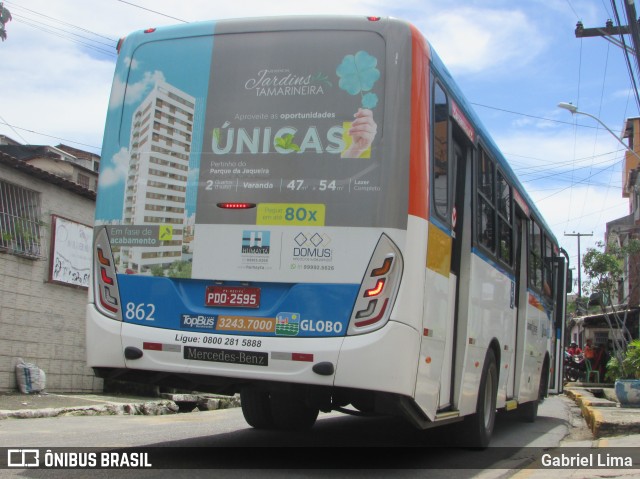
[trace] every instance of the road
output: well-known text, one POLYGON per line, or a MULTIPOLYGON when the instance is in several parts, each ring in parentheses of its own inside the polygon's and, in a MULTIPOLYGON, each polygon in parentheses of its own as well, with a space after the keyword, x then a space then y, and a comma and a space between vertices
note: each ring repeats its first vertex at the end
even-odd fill
MULTIPOLYGON (((400 477, 422 476, 455 478, 494 477, 504 476, 505 469, 518 469, 532 460, 541 447, 555 447, 570 431, 571 402, 562 396, 548 398, 540 407, 538 420, 532 424, 522 423, 516 417, 508 415, 498 416, 491 448, 481 451, 443 447, 454 444, 458 430, 453 427, 417 431, 403 421, 392 418, 359 418, 335 414, 322 414, 312 431, 292 433, 253 430, 246 425, 239 409, 192 413, 169 416, 125 416, 69 417, 1 421, 0 426, 0 447, 80 448, 87 447, 106 449, 129 447, 171 447, 159 456, 156 448, 154 458, 181 467, 189 460, 210 468, 225 469, 225 476, 247 477, 249 472, 259 473, 260 477, 282 477, 283 469, 298 469, 297 477, 311 477, 319 471, 301 470, 308 467, 333 469, 334 475, 354 477, 388 476, 391 469, 400 477)), ((90 477, 94 479, 102 477, 199 477, 203 470, 185 470, 181 472, 154 469, 130 471, 98 470, 8 470, 0 471, 1 477, 90 477)))

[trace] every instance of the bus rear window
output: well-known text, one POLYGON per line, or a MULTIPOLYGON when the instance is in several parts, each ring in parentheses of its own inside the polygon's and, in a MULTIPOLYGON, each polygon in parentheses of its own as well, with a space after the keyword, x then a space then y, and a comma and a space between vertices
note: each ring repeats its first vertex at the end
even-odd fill
POLYGON ((236 214, 210 205, 237 202, 259 204, 255 212, 258 224, 285 224, 289 215, 301 221, 310 220, 316 225, 375 226, 386 221, 379 217, 380 203, 390 199, 382 164, 393 159, 383 157, 380 142, 383 132, 385 77, 384 73, 385 45, 381 36, 372 32, 277 32, 236 35, 216 35, 214 42, 206 110, 196 220, 197 224, 238 224, 247 222, 246 215, 236 214), (312 209, 296 207, 296 205, 319 205, 312 209), (291 210, 274 205, 293 205, 291 210))

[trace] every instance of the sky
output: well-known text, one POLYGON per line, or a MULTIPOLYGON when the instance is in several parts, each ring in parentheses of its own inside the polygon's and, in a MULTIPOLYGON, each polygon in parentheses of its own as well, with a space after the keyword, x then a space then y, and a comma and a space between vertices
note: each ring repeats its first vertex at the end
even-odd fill
POLYGON ((0 133, 25 144, 65 144, 99 154, 115 66, 117 40, 135 30, 192 21, 259 16, 322 14, 390 16, 405 19, 417 26, 437 51, 559 240, 570 256, 572 266, 577 267, 578 253, 577 238, 566 233, 594 234, 581 238, 581 253, 604 239, 605 223, 629 214, 629 201, 622 197, 622 170, 625 148, 593 119, 557 108, 558 102, 572 102, 581 110, 597 117, 619 136, 626 118, 639 116, 622 49, 601 38, 576 39, 574 32, 578 20, 587 28, 603 26, 613 15, 610 0, 529 0, 521 3, 510 0, 325 0, 316 3, 296 0, 224 2, 217 0, 90 0, 4 0, 14 19, 6 25, 8 39, 0 44, 2 83, 0 87, 0 133))

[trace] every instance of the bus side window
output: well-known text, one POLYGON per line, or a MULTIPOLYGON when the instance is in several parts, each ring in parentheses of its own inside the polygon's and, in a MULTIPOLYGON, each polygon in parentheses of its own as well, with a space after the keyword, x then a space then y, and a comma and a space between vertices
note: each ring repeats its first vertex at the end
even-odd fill
POLYGON ((477 238, 478 242, 491 252, 495 252, 495 226, 494 163, 484 150, 480 149, 477 167, 477 181, 476 185, 477 193, 477 238))
POLYGON ((540 227, 535 221, 531 221, 530 224, 529 247, 529 285, 541 292, 542 288, 542 276, 543 266, 541 245, 542 243, 542 233, 540 227))
POLYGON ((543 287, 543 293, 549 301, 553 301, 553 291, 555 288, 555 284, 553 270, 553 246, 551 241, 545 234, 544 243, 544 254, 543 287))
POLYGON ((513 234, 512 217, 512 197, 510 187, 502 173, 498 170, 497 177, 497 190, 498 234, 499 244, 498 256, 505 264, 510 266, 512 262, 513 234))
POLYGON ((435 82, 434 93, 434 103, 435 107, 434 116, 433 150, 434 154, 433 171, 433 199, 436 213, 443 219, 449 222, 448 212, 449 208, 449 144, 448 140, 449 130, 449 111, 447 95, 439 84, 435 82))

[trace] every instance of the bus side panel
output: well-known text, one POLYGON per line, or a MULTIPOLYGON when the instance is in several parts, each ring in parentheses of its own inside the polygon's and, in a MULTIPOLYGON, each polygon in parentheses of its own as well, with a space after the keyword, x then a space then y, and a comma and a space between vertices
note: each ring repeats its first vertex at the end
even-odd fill
POLYGON ((428 230, 429 234, 426 267, 426 277, 421 329, 422 339, 420 359, 418 367, 418 377, 416 389, 416 400, 432 420, 438 408, 450 402, 450 391, 452 352, 453 319, 456 277, 450 273, 451 259, 451 236, 430 222, 428 230))
POLYGON ((482 257, 476 252, 471 258, 470 300, 468 307, 468 325, 459 329, 458 344, 458 358, 462 366, 461 370, 457 370, 456 380, 460 380, 460 393, 458 404, 461 414, 469 414, 475 412, 482 371, 486 352, 492 340, 497 340, 500 351, 497 365, 499 373, 498 396, 497 407, 503 407, 506 400, 506 392, 509 369, 513 367, 510 356, 507 351, 515 347, 510 340, 513 336, 513 330, 516 325, 516 312, 512 297, 513 282, 508 276, 482 257))
POLYGON ((522 356, 522 369, 516 373, 520 377, 519 388, 516 392, 517 400, 521 403, 537 399, 539 385, 545 353, 548 348, 548 342, 550 331, 550 320, 541 301, 537 295, 529 291, 527 295, 528 299, 526 306, 526 324, 522 333, 524 337, 523 342, 524 346, 521 352, 522 356))

